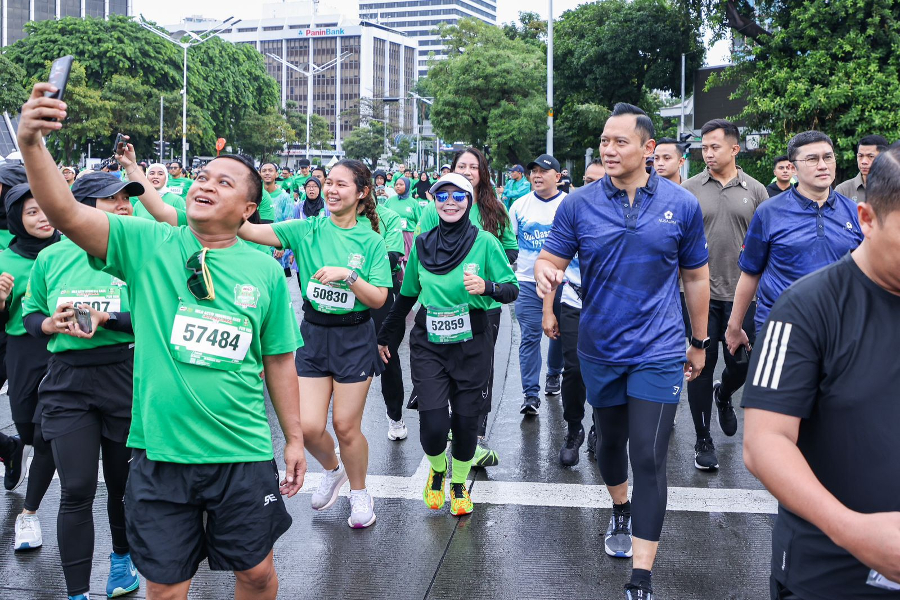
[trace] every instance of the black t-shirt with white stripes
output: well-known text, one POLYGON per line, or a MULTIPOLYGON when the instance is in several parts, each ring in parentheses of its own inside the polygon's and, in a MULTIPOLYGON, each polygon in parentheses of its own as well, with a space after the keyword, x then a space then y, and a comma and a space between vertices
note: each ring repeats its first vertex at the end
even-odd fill
MULTIPOLYGON (((849 253, 839 261, 797 281, 778 298, 758 337, 749 369, 741 406, 801 417, 798 446, 818 479, 841 503, 858 512, 900 511, 900 298, 877 285, 861 271, 849 253)), ((793 593, 810 600, 833 598, 900 598, 900 591, 888 591, 867 585, 868 569, 814 526, 780 506, 773 534, 773 576, 793 593)))

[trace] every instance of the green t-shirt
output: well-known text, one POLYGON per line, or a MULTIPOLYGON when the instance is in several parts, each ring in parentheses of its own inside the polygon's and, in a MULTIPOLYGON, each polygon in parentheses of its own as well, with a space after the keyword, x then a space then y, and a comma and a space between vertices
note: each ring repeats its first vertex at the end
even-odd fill
POLYGON ((466 304, 472 309, 488 310, 496 305, 496 301, 487 296, 469 294, 464 285, 464 273, 468 270, 488 281, 496 283, 514 283, 518 285, 515 274, 498 240, 493 235, 480 230, 475 241, 467 256, 458 266, 448 273, 441 275, 434 274, 422 267, 418 257, 418 247, 413 245, 401 288, 401 295, 412 297, 418 296, 419 302, 426 307, 447 309, 466 304))
POLYGON ((321 268, 326 266, 353 268, 362 279, 374 286, 386 288, 392 288, 390 265, 384 240, 372 230, 367 218, 350 229, 343 229, 334 224, 331 218, 310 218, 303 220, 292 220, 272 225, 274 231, 284 248, 293 250, 295 258, 302 297, 311 303, 317 310, 339 314, 369 309, 356 297, 350 307, 347 285, 339 283, 331 286, 339 293, 320 295, 328 291, 314 280, 311 285, 312 276, 321 268), (317 298, 308 298, 311 289, 317 298))
POLYGON ((4 250, 8 248, 9 244, 13 237, 14 237, 12 233, 5 229, 0 229, 0 250, 4 250))
POLYGON ((8 320, 5 326, 6 334, 14 336, 27 335, 24 327, 22 309, 24 297, 28 286, 29 278, 35 259, 25 258, 8 249, 0 251, 0 273, 7 273, 13 276, 14 280, 13 290, 7 299, 5 310, 8 314, 8 320))
MULTIPOLYGON (((379 234, 384 241, 388 252, 397 252, 402 255, 405 251, 404 241, 402 236, 401 219, 397 213, 381 204, 376 206, 376 212, 379 218, 379 234)), ((358 215, 358 222, 365 226, 371 228, 371 224, 368 218, 363 215, 358 215)))
MULTIPOLYGON (((76 304, 89 303, 96 309, 105 312, 130 312, 129 294, 125 281, 113 275, 98 271, 91 267, 89 255, 69 239, 64 239, 40 252, 33 266, 25 295, 22 316, 38 313, 48 316, 52 315, 58 305, 66 301, 76 304)), ((134 342, 134 335, 113 331, 100 327, 89 340, 60 334, 53 335, 48 344, 48 350, 53 353, 75 350, 82 350, 134 342)), ((135 221, 146 222, 146 220, 126 217, 135 221)))
MULTIPOLYGON (((416 230, 416 235, 430 230, 437 226, 440 218, 432 201, 421 213, 416 230)), ((518 250, 518 243, 511 227, 509 226, 501 230, 500 242, 504 250, 518 250)), ((479 207, 478 203, 474 203, 470 212, 470 219, 479 229, 483 229, 479 207)), ((503 209, 506 212, 505 206, 503 209)))
POLYGON ((415 231, 422 209, 418 201, 410 197, 402 200, 396 195, 385 200, 383 205, 397 213, 401 217, 401 230, 411 232, 415 231))
POLYGON ((215 300, 196 300, 186 285, 191 272, 184 267, 190 256, 201 250, 201 244, 189 229, 108 214, 110 229, 106 263, 92 258, 94 266, 124 279, 129 285, 136 342, 134 362, 134 403, 128 447, 145 449, 150 460, 188 464, 267 461, 274 457, 264 398, 263 356, 291 353, 303 344, 283 271, 279 264, 238 240, 232 247, 210 250, 205 256, 216 294, 215 300))
POLYGON ((175 178, 169 177, 167 183, 168 191, 174 194, 180 195, 185 200, 189 189, 193 185, 193 180, 189 178, 175 178))
MULTIPOLYGON (((165 204, 172 206, 183 211, 186 210, 186 204, 185 199, 178 195, 170 192, 166 192, 162 195, 162 199, 165 204)), ((138 198, 133 204, 134 208, 133 216, 153 220, 155 219, 148 210, 142 204, 138 198)))
POLYGON ((273 202, 268 192, 263 187, 261 201, 258 207, 259 215, 261 220, 269 222, 275 222, 275 211, 273 202))

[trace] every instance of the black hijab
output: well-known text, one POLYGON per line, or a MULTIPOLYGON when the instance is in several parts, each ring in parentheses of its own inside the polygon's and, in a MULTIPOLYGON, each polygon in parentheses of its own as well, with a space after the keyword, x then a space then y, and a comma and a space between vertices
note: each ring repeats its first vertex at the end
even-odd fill
POLYGON ((315 217, 321 212, 324 207, 324 199, 321 192, 321 183, 315 177, 311 177, 304 185, 304 189, 309 183, 313 183, 319 188, 319 196, 314 200, 310 201, 306 195, 302 206, 302 211, 305 217, 315 217))
POLYGON ((51 237, 43 239, 33 236, 26 231, 22 218, 25 201, 33 197, 28 184, 19 184, 10 189, 5 198, 4 204, 9 230, 14 236, 9 245, 9 250, 25 258, 33 260, 37 258, 40 251, 60 240, 60 234, 56 229, 51 237))
POLYGON ((10 189, 19 184, 26 183, 27 179, 25 170, 22 165, 14 164, 0 166, 0 187, 2 187, 2 191, 0 191, 0 229, 8 230, 7 213, 5 206, 5 199, 10 189))
POLYGON ((421 174, 418 181, 414 185, 415 194, 419 199, 427 200, 427 193, 430 189, 432 185, 428 179, 424 181, 421 180, 421 174))
POLYGON ((449 223, 439 218, 439 223, 437 227, 416 237, 416 245, 419 261, 426 270, 436 275, 440 275, 448 273, 458 266, 466 257, 474 244, 479 231, 470 219, 470 212, 474 201, 467 191, 468 201, 464 216, 454 223, 449 223))

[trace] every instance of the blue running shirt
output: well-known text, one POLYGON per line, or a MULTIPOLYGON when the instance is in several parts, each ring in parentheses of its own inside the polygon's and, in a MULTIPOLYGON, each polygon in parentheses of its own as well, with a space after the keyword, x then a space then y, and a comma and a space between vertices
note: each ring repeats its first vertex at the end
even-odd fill
POLYGON ((554 255, 569 260, 578 254, 584 294, 579 333, 578 351, 581 358, 609 365, 632 365, 685 358, 684 327, 681 312, 678 282, 679 268, 696 269, 706 265, 709 259, 699 203, 692 193, 652 172, 646 187, 638 189, 632 206, 625 191, 616 189, 607 175, 599 183, 577 189, 564 199, 557 212, 551 232, 543 248, 554 255))

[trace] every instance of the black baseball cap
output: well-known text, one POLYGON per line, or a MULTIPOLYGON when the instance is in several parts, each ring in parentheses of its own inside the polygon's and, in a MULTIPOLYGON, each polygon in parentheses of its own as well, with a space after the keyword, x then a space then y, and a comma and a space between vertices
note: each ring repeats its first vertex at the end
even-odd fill
POLYGON ((71 189, 73 195, 80 203, 87 199, 108 198, 123 190, 130 197, 141 196, 144 192, 144 186, 137 182, 122 181, 119 177, 110 173, 96 172, 76 180, 71 189))
POLYGON ((27 178, 24 166, 17 164, 8 164, 0 166, 0 184, 11 187, 23 183, 27 183, 27 178))
POLYGON ((301 168, 305 167, 309 167, 311 166, 311 162, 307 159, 303 158, 305 159, 300 159, 298 162, 298 166, 301 168))
POLYGON ((543 154, 527 165, 527 169, 530 170, 536 167, 540 167, 544 169, 551 170, 560 171, 560 163, 552 156, 547 154, 543 154))

